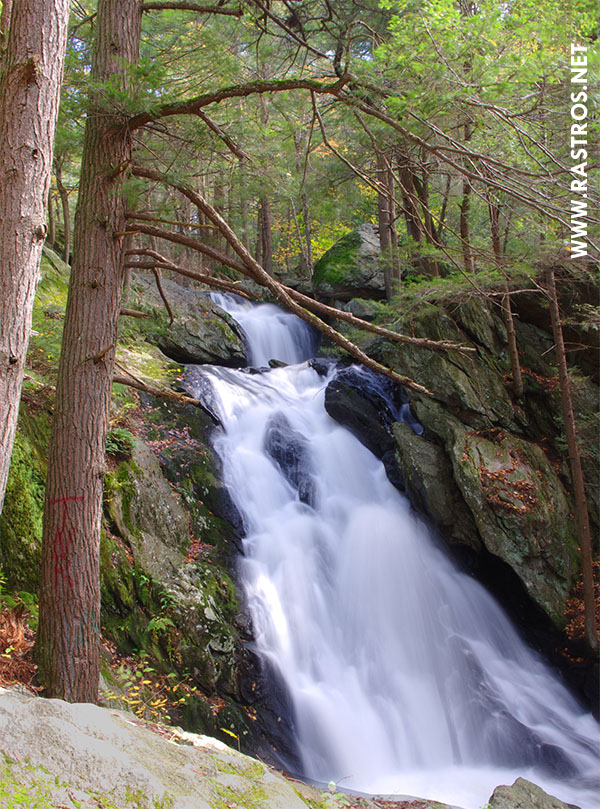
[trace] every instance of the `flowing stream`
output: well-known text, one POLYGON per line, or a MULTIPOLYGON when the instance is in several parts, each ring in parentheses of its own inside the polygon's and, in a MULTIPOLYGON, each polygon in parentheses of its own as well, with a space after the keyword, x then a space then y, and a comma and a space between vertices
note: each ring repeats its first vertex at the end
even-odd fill
POLYGON ((258 369, 273 358, 291 365, 253 374, 224 368, 190 368, 188 388, 201 391, 209 378, 224 427, 214 443, 223 461, 224 479, 244 519, 245 535, 241 572, 253 621, 257 651, 279 671, 291 697, 296 740, 306 778, 368 793, 415 795, 474 809, 484 806, 495 786, 524 776, 562 799, 588 809, 599 806, 599 728, 544 663, 522 641, 497 603, 476 581, 457 570, 410 509, 408 501, 389 483, 382 464, 349 432, 327 416, 323 393, 336 368, 324 379, 305 362, 315 349, 311 332, 300 320, 270 305, 251 305, 226 295, 211 296, 237 320, 247 336, 250 364, 258 369))

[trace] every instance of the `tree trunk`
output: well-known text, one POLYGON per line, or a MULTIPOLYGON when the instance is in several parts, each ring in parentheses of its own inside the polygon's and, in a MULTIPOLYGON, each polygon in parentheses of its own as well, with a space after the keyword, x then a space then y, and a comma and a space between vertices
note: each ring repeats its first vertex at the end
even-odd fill
POLYGON ((262 259, 262 265, 271 276, 273 272, 272 243, 272 234, 271 211, 270 203, 265 194, 259 201, 259 228, 260 252, 262 259))
POLYGON ((62 161, 55 161, 55 173, 57 188, 61 202, 63 219, 64 249, 64 259, 67 264, 70 264, 71 242, 70 207, 69 204, 68 191, 62 181, 62 161))
POLYGON ((379 187, 384 188, 388 191, 379 190, 377 195, 378 205, 378 218, 379 240, 381 255, 384 266, 384 276, 386 295, 388 302, 391 298, 392 292, 392 252, 390 206, 389 190, 387 180, 387 167, 380 151, 377 155, 377 175, 379 183, 379 187))
POLYGON ((585 618, 585 638, 592 650, 597 650, 599 645, 595 607, 592 545, 586 494, 580 454, 578 446, 570 383, 555 280, 554 269, 550 268, 547 273, 547 288, 550 306, 550 313, 557 360, 563 416, 567 441, 570 468, 575 498, 576 520, 581 552, 585 618))
POLYGON ((523 385, 514 320, 511 304, 508 277, 505 269, 501 246, 499 224, 499 206, 488 196, 492 243, 496 264, 502 274, 504 282, 504 294, 502 300, 502 307, 504 320, 507 333, 508 347, 513 381, 512 385, 514 393, 518 398, 523 395, 523 385))
POLYGON ((54 248, 56 237, 56 223, 54 203, 53 193, 50 192, 47 205, 48 225, 47 243, 54 248))
POLYGON ((475 273, 475 264, 472 252, 470 230, 470 217, 471 185, 469 180, 465 178, 462 185, 462 197, 460 207, 460 223, 459 223, 463 257, 463 264, 466 273, 475 273))
MULTIPOLYGON (((459 225, 462 248, 464 269, 468 273, 475 273, 475 263, 472 248, 470 228, 470 214, 472 187, 469 179, 465 177, 462 184, 462 197, 460 207, 460 216, 459 225)), ((464 127, 464 140, 465 144, 471 140, 472 136, 472 127, 470 123, 466 123, 464 127)))
POLYGON ((63 68, 69 7, 68 0, 16 0, 3 4, 2 24, 7 25, 12 4, 8 33, 3 35, 2 76, 0 83, 0 512, 2 508, 15 433, 26 357, 31 328, 31 320, 42 248, 46 232, 46 209, 50 187, 53 146, 63 68))
MULTIPOLYGON (((126 227, 126 203, 121 193, 125 170, 131 159, 131 138, 116 107, 97 90, 89 99, 78 202, 75 220, 74 254, 57 386, 55 410, 49 456, 44 521, 39 627, 36 651, 41 679, 47 694, 71 701, 96 701, 98 693, 99 669, 100 597, 99 555, 105 449, 118 322, 123 284, 122 234, 126 227)), ((91 87, 98 87, 108 80, 125 93, 129 68, 138 58, 141 17, 139 0, 100 0, 96 20, 96 36, 92 57, 91 87)))

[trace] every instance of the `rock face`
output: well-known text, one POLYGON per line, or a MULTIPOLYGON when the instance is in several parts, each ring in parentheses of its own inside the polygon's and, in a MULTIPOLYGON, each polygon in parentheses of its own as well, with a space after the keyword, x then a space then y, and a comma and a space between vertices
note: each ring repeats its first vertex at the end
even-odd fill
POLYGON ((166 356, 180 363, 211 364, 223 365, 231 367, 244 367, 247 363, 243 334, 233 319, 205 295, 167 280, 161 282, 175 318, 174 322, 169 326, 163 303, 152 281, 148 277, 138 276, 133 283, 133 291, 130 295, 141 295, 146 305, 149 301, 161 317, 161 325, 155 336, 156 343, 166 356))
POLYGON ((519 777, 512 786, 502 785, 497 787, 494 791, 488 804, 488 809, 576 809, 576 808, 548 794, 537 785, 519 777))
MULTIPOLYGON (((468 561, 473 570, 485 564, 487 575, 498 562, 498 587, 511 597, 510 576, 557 627, 563 626, 565 605, 577 568, 577 546, 566 456, 560 449, 562 423, 559 392, 555 382, 555 369, 550 365, 552 338, 538 326, 517 321, 518 338, 527 389, 525 397, 516 401, 509 385, 510 366, 503 320, 486 300, 471 298, 447 305, 428 303, 395 324, 399 331, 424 337, 449 339, 476 350, 473 354, 438 352, 376 338, 364 346, 374 358, 415 379, 435 393, 433 398, 410 394, 410 408, 422 428, 419 434, 406 423, 395 423, 391 439, 389 425, 380 423, 360 393, 349 388, 342 372, 327 391, 326 406, 331 416, 358 432, 365 444, 382 458, 392 440, 402 482, 416 508, 468 561)), ((588 380, 574 386, 576 406, 584 417, 588 415, 594 387, 588 380)), ((597 471, 591 463, 587 469, 592 520, 597 517, 597 471)))
POLYGON ((322 256, 320 260, 315 264, 313 276, 313 285, 316 296, 331 300, 348 301, 353 298, 382 299, 385 295, 385 283, 377 228, 370 224, 364 224, 342 238, 322 256))
POLYGON ((237 622, 239 606, 227 559, 235 550, 231 543, 232 530, 203 504, 215 479, 215 470, 202 431, 204 415, 193 408, 186 408, 183 416, 177 412, 178 405, 157 403, 147 414, 159 422, 156 441, 149 441, 158 454, 137 438, 131 456, 105 477, 105 512, 110 531, 103 539, 102 568, 104 622, 106 632, 119 646, 150 649, 157 660, 164 660, 166 668, 172 667, 174 651, 180 666, 190 672, 207 693, 220 694, 234 698, 238 696, 238 664, 243 653, 237 622), (159 632, 153 631, 150 621, 157 616, 167 616, 179 633, 175 647, 167 625, 159 632), (178 415, 189 421, 184 436, 179 431, 178 415), (181 486, 177 494, 169 481, 181 486))

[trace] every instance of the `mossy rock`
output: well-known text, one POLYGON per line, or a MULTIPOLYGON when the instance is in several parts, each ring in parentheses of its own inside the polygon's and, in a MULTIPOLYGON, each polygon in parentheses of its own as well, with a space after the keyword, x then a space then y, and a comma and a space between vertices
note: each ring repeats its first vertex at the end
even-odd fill
POLYGON ((136 307, 152 314, 151 329, 147 329, 146 339, 156 344, 166 356, 178 363, 214 364, 232 367, 245 367, 247 359, 243 333, 230 315, 214 303, 206 294, 166 279, 161 282, 175 320, 170 323, 162 300, 156 289, 154 279, 137 273, 128 292, 128 299, 136 307))
POLYGON ((323 255, 315 265, 313 275, 313 285, 315 293, 320 297, 344 301, 348 301, 355 297, 382 299, 385 295, 385 279, 377 229, 374 225, 365 224, 341 238, 323 255))
POLYGON ((3 510, 0 516, 0 565, 8 588, 12 590, 24 590, 36 594, 39 587, 46 467, 45 452, 47 419, 42 414, 33 419, 25 407, 21 407, 22 418, 15 439, 8 479, 3 510))

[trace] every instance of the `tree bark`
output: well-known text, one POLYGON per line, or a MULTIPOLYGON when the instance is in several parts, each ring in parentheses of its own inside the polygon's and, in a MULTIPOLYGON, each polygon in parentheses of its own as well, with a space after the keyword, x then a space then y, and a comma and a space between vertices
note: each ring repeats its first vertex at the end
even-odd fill
POLYGON ((378 218, 379 240, 381 255, 384 265, 384 278, 386 294, 386 299, 390 301, 392 293, 392 248, 391 233, 390 200, 388 193, 384 193, 383 188, 388 189, 387 176, 387 168, 382 154, 378 151, 377 156, 377 174, 379 185, 382 190, 378 191, 377 197, 378 203, 378 218))
POLYGON ((272 234, 271 211, 270 202, 265 194, 259 199, 259 209, 258 213, 259 219, 259 229, 258 238, 260 241, 260 254, 262 261, 260 262, 269 275, 272 275, 273 271, 272 244, 272 234))
POLYGON ((504 264, 500 238, 499 221, 499 206, 488 196, 492 244, 496 264, 503 277, 504 285, 504 294, 502 300, 502 310, 507 334, 508 348, 513 381, 512 382, 513 391, 517 397, 521 397, 524 390, 514 320, 511 303, 508 278, 504 264))
MULTIPOLYGON (((470 229, 470 214, 472 187, 469 178, 464 176, 462 186, 462 197, 460 207, 460 214, 459 225, 462 247, 464 270, 468 273, 475 273, 475 263, 472 248, 470 229)), ((467 122, 464 127, 464 140, 467 144, 472 138, 472 126, 467 122)))
POLYGON ((50 191, 47 205, 48 225, 47 243, 54 248, 56 237, 56 223, 54 203, 53 193, 50 191))
POLYGON ((585 638, 592 650, 597 650, 599 646, 594 593, 593 554, 586 493, 580 454, 578 446, 571 390, 555 280, 554 270, 551 266, 547 272, 547 287, 559 378, 562 408, 566 434, 571 475, 575 497, 576 521, 581 551, 585 620, 585 638))
MULTIPOLYGON (((126 204, 121 191, 132 151, 131 136, 113 102, 98 91, 92 93, 88 105, 78 204, 75 219, 74 255, 57 384, 56 402, 49 456, 44 521, 39 630, 36 650, 41 680, 48 695, 72 701, 97 701, 99 674, 100 590, 99 555, 105 449, 118 322, 124 277, 121 235, 126 229, 126 204)), ((99 1, 92 61, 91 87, 101 87, 108 79, 123 92, 128 90, 128 69, 138 58, 141 17, 139 0, 103 0, 99 1)))
POLYGON ((68 265, 71 251, 71 235, 70 210, 68 192, 62 181, 62 161, 55 161, 55 173, 57 188, 61 202, 63 219, 64 250, 64 260, 68 265))
POLYGON ((52 155, 64 61, 69 5, 68 0, 16 0, 3 3, 2 24, 11 23, 2 38, 0 94, 0 512, 2 508, 15 433, 26 357, 30 334, 33 305, 38 280, 42 247, 47 230, 46 218, 51 176, 52 155))

